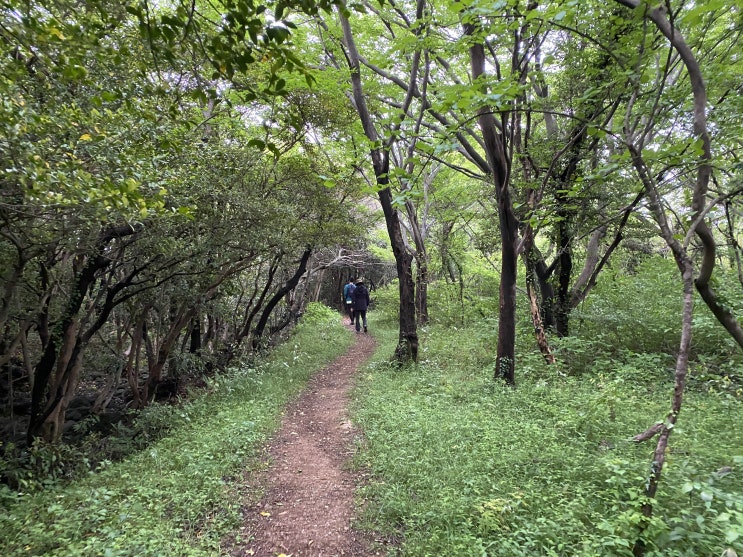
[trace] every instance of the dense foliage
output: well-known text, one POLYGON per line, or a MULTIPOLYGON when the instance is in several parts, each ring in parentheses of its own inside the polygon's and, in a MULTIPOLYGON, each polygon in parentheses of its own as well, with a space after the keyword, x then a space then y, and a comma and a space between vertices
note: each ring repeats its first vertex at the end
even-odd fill
MULTIPOLYGON (((272 353, 271 357, 254 365, 233 367, 228 373, 208 381, 203 390, 177 405, 154 406, 139 415, 133 426, 147 444, 122 462, 101 461, 94 474, 87 474, 73 483, 48 481, 43 491, 37 491, 32 483, 23 482, 19 493, 0 485, 0 497, 3 510, 0 516, 0 553, 5 556, 38 555, 74 556, 215 555, 228 541, 227 537, 239 523, 241 504, 259 495, 259 488, 245 484, 251 479, 245 470, 259 471, 265 464, 261 448, 268 436, 277 428, 284 405, 300 391, 310 375, 348 348, 351 341, 350 332, 342 327, 335 313, 318 304, 309 307, 302 323, 286 343, 272 353)), ((55 467, 55 452, 38 451, 39 466, 55 467)), ((131 443, 129 432, 121 432, 120 443, 131 443)))
MULTIPOLYGON (((355 398, 355 415, 367 438, 357 462, 372 478, 362 491, 365 500, 364 525, 400 548, 400 555, 632 555, 632 546, 642 531, 650 555, 677 556, 720 555, 727 546, 743 551, 743 480, 739 469, 743 463, 741 428, 743 387, 700 366, 692 374, 691 388, 677 427, 651 525, 641 529, 643 493, 649 449, 630 438, 664 415, 673 386, 673 359, 666 341, 664 303, 677 303, 663 292, 662 276, 652 284, 637 275, 622 278, 622 291, 649 290, 644 297, 616 296, 617 281, 606 279, 596 297, 612 300, 612 323, 607 323, 603 306, 582 309, 583 323, 559 351, 560 366, 549 366, 529 348, 529 333, 525 327, 519 341, 522 376, 518 390, 490 382, 488 347, 494 332, 476 313, 491 310, 477 301, 470 304, 468 323, 454 327, 434 320, 425 330, 425 351, 419 365, 400 372, 386 361, 381 347, 378 358, 362 373, 355 398), (637 326, 636 314, 643 313, 642 326, 633 347, 614 343, 613 331, 637 326), (653 299, 651 307, 640 300, 653 299)), ((394 309, 385 294, 379 296, 373 320, 377 334, 387 345, 394 343, 394 309)), ((699 347, 699 362, 718 356, 716 344, 699 347)), ((727 370, 741 369, 741 356, 728 354, 727 370)), ((717 327, 707 339, 726 341, 717 327)), ((443 308, 432 302, 432 317, 443 308)), ((431 300, 442 299, 434 287, 431 300)))
MULTIPOLYGON (((374 289, 396 275, 398 292, 380 288, 374 295, 385 310, 375 318, 399 332, 379 358, 421 362, 414 368, 377 363, 364 379, 357 412, 369 436, 367 463, 382 480, 368 488, 383 529, 401 528, 409 554, 515 554, 517 548, 550 554, 686 554, 719 552, 726 543, 740 550, 741 502, 736 456, 743 341, 743 215, 740 154, 743 9, 729 0, 690 1, 398 1, 288 0, 262 4, 251 1, 0 1, 0 474, 12 540, 31 552, 84 551, 197 553, 218 543, 196 541, 219 498, 217 474, 234 474, 250 440, 229 448, 210 438, 203 451, 214 461, 192 514, 175 512, 187 502, 161 495, 194 471, 184 455, 200 450, 179 437, 183 420, 203 429, 235 404, 227 392, 193 406, 152 404, 187 397, 192 387, 222 385, 236 361, 249 367, 299 321, 328 324, 329 312, 308 302, 336 303, 347 276, 363 274, 374 289), (114 511, 118 503, 175 516, 173 529, 139 535, 123 520, 134 511, 114 511), (135 499, 104 486, 117 460, 141 451, 121 468, 135 499), (102 474, 74 484, 68 503, 52 502, 59 480, 75 480, 93 469, 102 474), (76 504, 88 509, 81 535, 71 534, 76 504), (126 466, 150 466, 151 477, 126 466), (486 381, 501 378, 517 391, 486 381), (656 441, 652 457, 641 442, 656 441)), ((237 392, 260 388, 267 375, 251 371, 237 392)))
MULTIPOLYGON (((311 271, 319 266, 316 254, 356 230, 347 200, 357 198, 353 175, 340 171, 338 157, 318 157, 314 138, 308 138, 306 128, 325 129, 321 94, 276 96, 280 69, 291 65, 288 59, 262 75, 256 62, 252 88, 223 76, 205 77, 209 63, 226 52, 210 47, 198 57, 198 46, 216 31, 204 22, 189 30, 189 40, 172 41, 177 18, 101 1, 71 13, 67 3, 1 3, 2 41, 13 48, 1 59, 2 159, 0 208, 2 287, 0 303, 0 363, 3 367, 4 439, 30 446, 37 438, 55 443, 71 432, 67 412, 72 404, 94 418, 112 407, 119 413, 124 405, 140 408, 176 393, 189 379, 224 367, 236 356, 263 348, 273 336, 298 319, 317 284, 311 271), (190 51, 195 57, 191 66, 180 57, 190 51), (336 177, 329 188, 326 176, 336 177)), ((283 45, 284 33, 272 33, 269 23, 267 34, 249 49, 257 59, 291 54, 283 45)))

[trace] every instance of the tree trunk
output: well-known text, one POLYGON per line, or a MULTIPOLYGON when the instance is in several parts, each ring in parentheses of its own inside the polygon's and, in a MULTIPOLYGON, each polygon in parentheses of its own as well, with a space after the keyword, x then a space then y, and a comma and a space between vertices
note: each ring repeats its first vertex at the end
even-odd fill
POLYGON ((427 297, 428 269, 428 255, 425 243, 424 234, 422 230, 417 216, 415 207, 412 202, 406 201, 406 209, 410 230, 415 246, 415 251, 414 256, 416 264, 416 310, 418 321, 422 325, 428 323, 427 297))
MULTIPOLYGON (((660 196, 641 154, 629 138, 626 138, 633 164, 644 185, 649 198, 649 205, 661 230, 661 234, 672 253, 682 276, 683 286, 683 302, 681 340, 676 364, 674 392, 670 411, 664 424, 659 427, 652 427, 646 433, 635 437, 639 441, 651 437, 656 432, 660 433, 645 491, 646 501, 642 507, 642 513, 646 520, 641 525, 642 530, 646 527, 653 512, 652 501, 656 493, 662 471, 669 438, 678 418, 682 404, 691 343, 693 302, 694 272, 693 264, 685 245, 680 243, 674 236, 665 214, 660 196)), ((680 32, 672 27, 664 12, 664 8, 655 8, 647 11, 645 16, 652 20, 682 58, 689 74, 694 100, 694 133, 701 141, 703 148, 701 159, 697 167, 697 176, 692 199, 693 215, 700 215, 707 189, 710 173, 709 163, 711 156, 710 141, 706 123, 706 89, 696 60, 680 32)), ((698 226, 707 224, 698 216, 697 232, 701 237, 704 247, 702 266, 696 285, 698 289, 701 277, 709 279, 714 263, 714 241, 710 247, 704 233, 698 226)), ((633 556, 638 557, 645 555, 645 543, 641 532, 633 548, 633 556)), ((621 4, 634 8, 639 6, 638 0, 616 0, 621 4)))
MULTIPOLYGON (((138 231, 129 224, 108 226, 100 231, 95 247, 86 257, 81 258, 82 268, 75 272, 70 294, 59 322, 49 335, 41 357, 34 369, 34 377, 31 395, 31 415, 27 432, 27 442, 31 445, 36 437, 43 436, 52 442, 59 433, 58 422, 64 418, 64 408, 57 408, 76 386, 83 351, 93 333, 103 325, 113 307, 113 299, 118 289, 111 290, 97 319, 81 338, 77 337, 78 321, 78 314, 87 295, 99 273, 111 264, 111 260, 101 255, 106 246, 114 239, 134 234, 138 231), (46 422, 54 413, 53 423, 46 422)), ((46 316, 46 306, 42 313, 46 316)))
MULTIPOLYGON (((484 142, 488 163, 494 183, 498 209, 501 250, 501 274, 499 298, 499 322, 497 355, 495 376, 511 385, 515 384, 516 295, 518 222, 513 210, 513 205, 509 188, 510 160, 503 138, 498 131, 496 121, 490 107, 483 107, 478 110, 478 121, 484 142)), ((485 53, 483 44, 477 43, 469 48, 473 81, 485 74, 485 53)), ((471 36, 475 33, 475 26, 468 23, 464 25, 465 34, 471 36)))
POLYGON ((725 210, 726 220, 728 227, 728 231, 727 236, 729 244, 731 267, 735 265, 739 282, 742 288, 743 286, 743 264, 741 260, 741 254, 743 250, 737 240, 735 228, 731 212, 731 203, 728 199, 725 203, 725 210))
POLYGON ((132 408, 141 408, 145 405, 141 398, 141 391, 139 379, 139 363, 142 344, 144 340, 144 325, 147 311, 143 311, 140 318, 137 321, 131 335, 131 345, 127 360, 125 367, 127 381, 133 398, 132 403, 132 408))
POLYGON ((555 364, 555 358, 549 345, 542 319, 542 314, 539 304, 539 292, 538 279, 535 268, 539 258, 539 254, 534 248, 533 230, 530 225, 527 225, 524 234, 522 259, 526 269, 526 279, 527 295, 529 299, 531 317, 537 344, 545 360, 549 364, 555 364))
POLYGON ((561 209, 560 206, 569 203, 564 195, 556 195, 558 206, 558 215, 559 221, 557 226, 558 244, 557 266, 555 272, 555 302, 554 306, 555 326, 555 331, 558 337, 567 337, 569 333, 569 318, 571 310, 570 299, 570 285, 573 264, 572 257, 572 240, 570 226, 572 215, 571 211, 561 209))
MULTIPOLYGON (((415 284, 412 267, 413 257, 406 248, 400 222, 397 211, 393 208, 391 191, 388 186, 377 193, 382 206, 395 260, 399 285, 399 332, 398 343, 395 353, 396 360, 402 364, 409 362, 417 362, 418 352, 418 343, 415 302, 415 284)), ((387 186, 388 160, 385 156, 386 166, 383 164, 378 168, 374 166, 378 184, 387 186)))
POLYGON ((197 354, 201 351, 202 347, 201 341, 202 337, 201 332, 201 315, 197 314, 194 317, 191 328, 190 334, 189 353, 192 354, 197 354))
MULTIPOLYGON (((412 256, 406 248, 401 226, 397 212, 393 207, 391 191, 389 187, 389 144, 385 148, 373 147, 370 152, 376 181, 379 188, 378 196, 384 213, 387 229, 396 263, 400 297, 399 316, 399 338, 395 356, 400 363, 417 362, 418 352, 418 340, 415 307, 415 285, 412 270, 412 256)), ((379 139, 364 97, 360 72, 360 60, 349 22, 342 9, 338 9, 343 32, 352 84, 352 98, 366 136, 373 145, 379 144, 379 139)), ((411 78, 411 88, 415 84, 415 80, 411 78)), ((412 98, 410 91, 407 98, 412 98)))
POLYGON ((163 381, 162 373, 173 348, 182 332, 193 318, 196 313, 196 308, 191 308, 187 309, 182 306, 178 311, 174 313, 170 326, 167 333, 160 343, 154 362, 151 361, 148 367, 148 377, 143 386, 139 397, 141 402, 146 405, 150 403, 154 398, 158 385, 163 381))
POLYGON ((450 253, 449 240, 454 224, 451 222, 443 222, 442 224, 441 241, 439 249, 440 254, 442 271, 445 273, 445 280, 448 282, 455 283, 457 282, 457 278, 453 264, 453 258, 450 253))
POLYGON ((62 395, 58 393, 54 394, 50 388, 50 382, 54 377, 55 369, 59 369, 58 376, 65 369, 69 360, 58 363, 58 358, 71 354, 75 343, 74 339, 77 328, 76 317, 82 305, 83 301, 99 270, 105 268, 111 261, 99 256, 89 257, 83 268, 76 277, 60 323, 53 328, 41 358, 34 368, 34 382, 31 394, 31 414, 27 434, 27 443, 32 444, 35 438, 42 436, 51 441, 51 430, 45 427, 45 422, 60 402, 62 395))
POLYGON ((300 279, 306 273, 307 264, 312 253, 312 248, 308 246, 305 250, 300 260, 299 266, 294 274, 274 295, 267 303, 253 333, 252 346, 254 352, 260 348, 263 334, 269 318, 274 309, 284 296, 296 287, 300 279))
POLYGON ((312 295, 310 299, 311 302, 318 302, 319 300, 321 291, 326 273, 327 268, 322 268, 319 273, 319 276, 315 280, 315 284, 314 289, 312 295))
POLYGON ((660 228, 662 236, 671 250, 681 273, 683 285, 683 304, 681 326, 681 338, 676 363, 674 390, 670 412, 663 424, 657 424, 633 438, 637 442, 647 440, 660 433, 654 454, 645 488, 646 499, 641 508, 645 520, 640 524, 640 533, 633 548, 633 556, 642 557, 645 553, 645 543, 642 537, 652 515, 653 509, 651 500, 655 497, 663 468, 670 436, 678 418, 682 405, 688 366, 691 342, 693 303, 693 282, 694 270, 692 261, 685 249, 674 236, 663 209, 661 198, 654 184, 640 153, 632 146, 630 150, 635 167, 642 180, 649 198, 649 206, 660 228))
POLYGON ((427 324, 429 320, 427 306, 427 298, 428 268, 427 263, 423 258, 419 257, 416 260, 416 311, 418 318, 418 323, 422 325, 427 324))

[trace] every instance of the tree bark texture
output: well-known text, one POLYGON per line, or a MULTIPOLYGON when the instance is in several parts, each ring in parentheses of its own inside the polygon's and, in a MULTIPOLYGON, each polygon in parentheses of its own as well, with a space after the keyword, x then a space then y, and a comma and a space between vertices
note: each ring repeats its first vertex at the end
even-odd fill
POLYGON ((538 278, 536 272, 536 264, 539 259, 539 255, 534 248, 534 244, 533 231, 531 226, 527 226, 524 232, 524 248, 522 253, 522 257, 526 270, 526 279, 527 295, 529 300, 531 317, 537 345, 545 360, 549 364, 555 364, 555 358, 550 347, 548 342, 544 325, 542 319, 542 313, 539 304, 539 291, 538 278))
POLYGON ((415 208, 409 200, 406 204, 406 210, 411 233, 415 246, 415 252, 414 257, 416 264, 416 310, 418 322, 423 325, 428 323, 427 295, 428 271, 428 255, 422 230, 416 214, 415 208))
MULTIPOLYGON (((503 138, 497 128, 497 123, 490 107, 483 107, 478 110, 478 122, 483 139, 490 172, 494 182, 498 211, 501 248, 501 270, 499 300, 499 316, 498 341, 495 376, 512 385, 515 384, 516 295, 518 222, 513 210, 513 205, 509 188, 509 157, 503 138)), ((472 74, 475 81, 485 74, 485 50, 483 44, 475 43, 469 49, 472 74)), ((475 26, 471 24, 464 24, 465 34, 471 36, 475 34, 475 26)))

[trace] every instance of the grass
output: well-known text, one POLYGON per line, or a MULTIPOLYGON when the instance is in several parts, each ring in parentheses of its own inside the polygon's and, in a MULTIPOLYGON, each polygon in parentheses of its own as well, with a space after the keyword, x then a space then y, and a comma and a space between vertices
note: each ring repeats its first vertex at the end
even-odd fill
MULTIPOLYGON (((666 415, 672 386, 665 356, 633 353, 601 353, 585 339, 579 357, 593 364, 580 375, 567 373, 569 366, 547 368, 528 346, 528 338, 520 340, 518 388, 512 389, 493 381, 492 356, 496 342, 493 327, 428 327, 421 333, 424 351, 419 365, 400 370, 386 363, 397 339, 393 320, 379 316, 374 331, 380 341, 378 355, 361 374, 355 393, 354 418, 367 437, 364 449, 357 457, 357 464, 368 469, 372 479, 359 494, 366 502, 362 525, 382 535, 401 540, 398 548, 389 553, 410 556, 630 555, 642 518, 639 508, 655 443, 635 444, 630 438, 666 415)), ((743 430, 741 401, 729 393, 690 389, 678 427, 674 432, 653 518, 647 530, 648 555, 679 556, 720 555, 727 546, 743 552, 743 430)))
POLYGON ((81 481, 35 493, 15 496, 7 491, 2 493, 3 512, 0 516, 0 554, 6 557, 26 555, 83 556, 210 556, 219 555, 225 538, 240 522, 239 507, 245 494, 239 492, 244 471, 261 467, 260 449, 279 424, 281 412, 287 402, 298 394, 310 376, 348 348, 353 339, 336 314, 321 307, 310 310, 290 340, 274 351, 266 361, 252 368, 236 368, 227 375, 212 380, 206 393, 179 406, 153 407, 144 419, 168 428, 168 435, 131 458, 108 466, 81 481))

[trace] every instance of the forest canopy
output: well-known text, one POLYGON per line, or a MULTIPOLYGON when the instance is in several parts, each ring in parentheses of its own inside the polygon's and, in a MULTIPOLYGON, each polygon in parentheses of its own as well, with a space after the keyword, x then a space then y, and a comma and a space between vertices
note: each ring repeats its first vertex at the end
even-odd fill
MULTIPOLYGON (((558 373, 576 372, 575 354, 587 355, 575 330, 592 329, 609 359, 624 351, 672 358, 674 389, 667 415, 637 434, 636 442, 657 441, 641 513, 648 519, 690 373, 702 368, 739 397, 743 339, 743 164, 740 157, 743 115, 743 9, 733 1, 576 1, 283 1, 259 4, 246 0, 120 3, 107 0, 27 2, 0 0, 0 398, 4 459, 22 461, 35 444, 79 443, 89 418, 105 430, 134 412, 176 395, 239 362, 253 361, 286 336, 313 301, 342 309, 340 291, 349 277, 364 275, 374 290, 392 284, 398 334, 390 357, 403 369, 420 361, 428 326, 488 326, 488 361, 482 368, 496 380, 517 387, 533 354, 558 373), (643 299, 645 313, 626 304, 627 297, 643 299)), ((0 470, 7 485, 17 490, 20 476, 0 470)))

